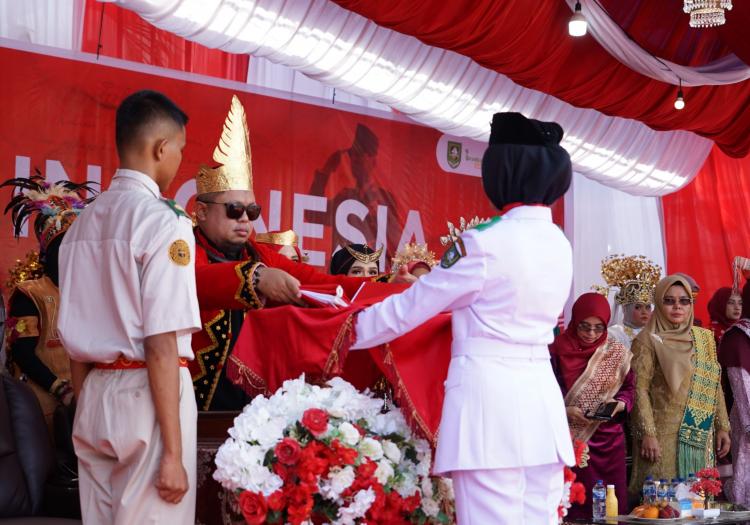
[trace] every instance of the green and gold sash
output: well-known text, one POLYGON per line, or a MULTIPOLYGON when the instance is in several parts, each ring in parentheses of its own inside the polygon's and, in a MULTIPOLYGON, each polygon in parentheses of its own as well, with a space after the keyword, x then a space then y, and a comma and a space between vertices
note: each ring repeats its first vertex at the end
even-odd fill
POLYGON ((713 462, 713 448, 709 442, 713 436, 713 423, 720 383, 721 369, 716 359, 714 347, 715 343, 712 332, 693 327, 692 332, 695 350, 694 357, 695 366, 688 395, 686 406, 678 436, 678 476, 686 478, 689 473, 694 473, 706 467, 708 462, 713 462))

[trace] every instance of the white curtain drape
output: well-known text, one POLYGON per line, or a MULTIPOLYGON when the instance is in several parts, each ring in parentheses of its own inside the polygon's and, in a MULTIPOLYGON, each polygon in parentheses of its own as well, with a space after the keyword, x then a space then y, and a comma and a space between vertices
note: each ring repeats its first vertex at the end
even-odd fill
POLYGON ((80 49, 85 5, 85 0, 0 0, 0 37, 28 42, 36 44, 68 49, 80 49))
MULTIPOLYGON (((635 43, 609 15, 596 0, 580 0, 588 26, 588 31, 607 52, 619 61, 638 73, 669 84, 678 85, 680 78, 684 86, 721 85, 741 82, 750 78, 750 67, 733 54, 727 56, 705 65, 697 67, 684 66, 664 59, 655 57, 635 43)), ((573 11, 577 0, 566 0, 573 11)), ((688 17, 684 16, 686 25, 688 17)))
MULTIPOLYGON (((607 286, 600 274, 601 261, 610 254, 643 255, 666 269, 660 198, 633 196, 597 183, 575 172, 573 182, 565 200, 565 231, 574 248, 574 272, 573 287, 566 314, 566 318, 575 299, 595 285, 607 286)), ((609 300, 614 308, 613 297, 612 293, 609 300)))
POLYGON ((326 85, 305 75, 294 69, 274 63, 263 57, 252 57, 248 69, 247 83, 251 85, 279 90, 286 93, 308 96, 327 101, 332 105, 341 103, 388 112, 390 108, 371 99, 354 95, 343 90, 326 85))
POLYGON ((492 114, 499 111, 519 111, 531 117, 560 122, 566 131, 564 145, 571 154, 576 170, 590 178, 635 195, 661 195, 676 191, 691 180, 709 153, 711 142, 686 131, 657 132, 636 121, 606 116, 594 110, 575 108, 553 97, 518 86, 506 77, 484 68, 462 55, 425 45, 415 38, 380 27, 369 20, 326 0, 297 0, 293 2, 264 0, 116 0, 117 4, 134 11, 156 26, 207 46, 237 53, 249 53, 295 69, 325 84, 389 106, 424 124, 449 134, 486 141, 492 114))

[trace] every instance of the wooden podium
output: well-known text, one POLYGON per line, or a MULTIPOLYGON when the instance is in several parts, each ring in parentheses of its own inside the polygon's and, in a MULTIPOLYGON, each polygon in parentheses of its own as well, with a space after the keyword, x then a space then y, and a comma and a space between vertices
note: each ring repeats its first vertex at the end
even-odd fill
POLYGON ((197 426, 197 478, 196 525, 244 525, 244 520, 233 511, 231 497, 212 476, 215 469, 214 458, 219 447, 228 437, 228 429, 232 427, 234 419, 240 412, 205 412, 199 411, 197 426))

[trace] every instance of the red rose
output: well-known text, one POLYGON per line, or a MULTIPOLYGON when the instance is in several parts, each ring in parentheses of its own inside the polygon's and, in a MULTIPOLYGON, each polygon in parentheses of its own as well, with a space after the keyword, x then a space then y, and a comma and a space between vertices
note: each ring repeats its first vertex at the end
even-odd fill
POLYGON ((353 448, 341 444, 338 440, 334 440, 331 444, 331 450, 333 453, 329 462, 338 466, 348 465, 352 465, 355 463, 359 453, 353 448))
POLYGON ((418 492, 408 497, 403 500, 402 509, 405 512, 409 514, 415 512, 420 505, 421 501, 421 496, 419 492, 418 492))
POLYGON ((570 491, 569 500, 571 503, 584 504, 586 499, 586 492, 585 487, 581 482, 572 483, 570 491))
POLYGON ((287 513, 289 522, 293 525, 299 525, 303 522, 309 519, 314 504, 312 495, 307 486, 301 485, 292 488, 285 493, 288 501, 287 513))
POLYGON ((357 468, 356 472, 358 477, 367 478, 372 477, 377 469, 377 463, 368 460, 367 462, 363 463, 359 466, 357 468))
POLYGON ((296 464, 299 459, 301 452, 301 448, 296 440, 287 437, 281 440, 275 447, 274 452, 279 462, 287 466, 296 464))
POLYGON ((248 491, 243 491, 239 497, 239 505, 242 513, 248 525, 261 525, 265 522, 267 514, 267 505, 265 499, 262 494, 255 493, 248 491))
POLYGON ((283 491, 279 490, 270 495, 267 500, 268 508, 274 511, 282 511, 286 503, 286 499, 284 495, 283 491))
POLYGON ((327 430, 328 422, 328 415, 324 410, 312 408, 305 411, 301 421, 302 425, 310 431, 313 435, 317 436, 322 434, 327 430))
POLYGON ((274 473, 280 477, 285 484, 291 477, 291 473, 289 468, 282 464, 277 462, 273 464, 273 469, 274 473))

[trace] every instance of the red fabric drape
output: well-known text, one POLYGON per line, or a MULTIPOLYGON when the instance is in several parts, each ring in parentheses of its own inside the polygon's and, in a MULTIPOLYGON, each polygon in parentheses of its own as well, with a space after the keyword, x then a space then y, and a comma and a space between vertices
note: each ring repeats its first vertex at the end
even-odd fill
POLYGON ((86 0, 82 45, 82 51, 96 53, 99 41, 101 20, 101 43, 100 54, 146 64, 244 82, 246 82, 250 56, 231 54, 215 49, 210 49, 154 27, 134 13, 109 3, 100 3, 93 0, 86 0))
POLYGON ((251 395, 271 395, 285 380, 298 378, 303 372, 309 382, 320 382, 338 374, 361 390, 371 386, 382 373, 392 386, 395 399, 413 430, 436 446, 444 394, 443 387, 450 361, 452 335, 450 314, 440 314, 409 333, 387 344, 365 351, 348 352, 354 337, 355 314, 361 309, 403 289, 403 285, 372 283, 358 297, 357 303, 347 308, 301 308, 290 306, 267 308, 248 312, 233 351, 225 366, 228 378, 251 395))
MULTIPOLYGON (((699 66, 721 58, 734 52, 731 45, 724 42, 722 35, 726 27, 693 28, 688 25, 689 15, 683 12, 684 0, 629 0, 625 2, 618 0, 598 0, 608 14, 623 30, 631 38, 641 47, 656 56, 682 65, 699 66)), ((735 11, 731 11, 728 16, 728 20, 736 20, 735 11)))
MULTIPOLYGON (((381 25, 418 38, 429 45, 452 50, 467 56, 484 66, 507 76, 520 85, 550 94, 576 106, 596 109, 605 114, 636 119, 658 130, 687 129, 712 139, 729 155, 740 157, 750 152, 750 110, 750 82, 724 86, 707 86, 683 89, 688 106, 680 112, 673 108, 677 88, 636 73, 607 53, 591 36, 572 38, 567 34, 567 23, 572 13, 563 0, 499 2, 495 0, 426 0, 419 2, 404 2, 400 0, 333 0, 339 5, 362 15, 381 25)), ((742 9, 730 11, 734 29, 731 35, 742 35, 737 42, 747 41, 746 32, 750 19, 742 9)), ((673 15, 688 23, 683 12, 673 15)))
POLYGON ((731 263, 735 255, 750 256, 750 223, 747 219, 747 214, 750 209, 750 157, 739 159, 729 158, 715 146, 706 162, 694 180, 679 192, 666 196, 662 199, 664 215, 668 273, 685 272, 695 278, 701 288, 696 307, 696 315, 708 326, 707 303, 715 290, 723 286, 732 286, 731 263))

